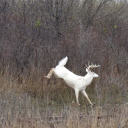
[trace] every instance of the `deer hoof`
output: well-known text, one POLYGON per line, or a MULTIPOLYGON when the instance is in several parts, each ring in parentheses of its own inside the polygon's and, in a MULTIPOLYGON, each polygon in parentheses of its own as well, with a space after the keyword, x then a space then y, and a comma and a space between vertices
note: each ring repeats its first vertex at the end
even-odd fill
POLYGON ((44 76, 45 78, 50 79, 50 77, 46 76, 44 76))
POLYGON ((91 107, 94 107, 93 103, 92 105, 91 103, 91 107))
POLYGON ((72 103, 75 103, 73 100, 72 103))

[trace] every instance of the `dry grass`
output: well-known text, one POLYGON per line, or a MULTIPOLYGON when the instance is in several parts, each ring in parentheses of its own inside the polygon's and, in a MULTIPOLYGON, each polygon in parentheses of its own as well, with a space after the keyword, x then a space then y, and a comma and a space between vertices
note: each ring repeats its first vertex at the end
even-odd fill
POLYGON ((32 84, 31 81, 27 81, 30 82, 26 84, 23 82, 22 84, 18 84, 16 80, 8 79, 4 77, 0 77, 1 88, 0 93, 0 127, 3 128, 61 128, 84 128, 82 127, 91 128, 127 128, 128 126, 128 104, 125 102, 120 100, 120 96, 118 100, 116 99, 112 98, 117 96, 119 94, 113 94, 111 100, 110 99, 106 98, 109 96, 106 89, 106 94, 102 94, 103 98, 100 98, 94 97, 98 94, 91 95, 91 90, 87 90, 94 104, 94 100, 96 104, 92 109, 88 104, 88 103, 85 98, 83 98, 80 94, 80 99, 81 105, 82 106, 78 107, 74 104, 71 104, 72 99, 75 98, 74 93, 74 91, 70 89, 68 91, 68 87, 64 85, 64 83, 60 80, 55 81, 54 79, 50 81, 44 81, 45 86, 40 87, 39 89, 42 89, 43 93, 44 94, 38 93, 42 95, 40 96, 34 96, 34 92, 32 90, 33 90, 42 83, 40 83, 40 82, 32 84), (30 88, 34 88, 33 89, 29 91, 25 91, 30 88), (109 100, 110 100, 111 104, 107 104, 109 100), (35 88, 34 84, 38 85, 35 88), (116 102, 111 102, 115 100, 117 100, 116 102), (103 101, 104 99, 104 103, 102 103, 103 101), (29 86, 32 85, 34 86, 29 86))
POLYGON ((3 128, 47 128, 61 128, 59 127, 66 128, 77 128, 75 127, 81 128, 85 127, 90 128, 97 128, 95 127, 102 128, 116 128, 118 127, 123 128, 127 128, 128 126, 128 104, 114 105, 96 106, 93 109, 89 106, 84 106, 86 108, 83 108, 83 105, 81 107, 77 107, 70 104, 57 106, 58 105, 54 105, 44 106, 44 103, 40 100, 42 99, 33 98, 27 94, 19 96, 18 97, 10 91, 9 91, 4 94, 0 96, 1 101, 0 102, 1 109, 0 110, 0 127, 3 128))

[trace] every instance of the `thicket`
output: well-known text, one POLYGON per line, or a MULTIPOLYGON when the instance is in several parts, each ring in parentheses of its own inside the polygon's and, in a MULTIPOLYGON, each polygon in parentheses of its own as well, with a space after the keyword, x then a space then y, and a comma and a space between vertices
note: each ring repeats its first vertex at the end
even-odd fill
MULTIPOLYGON (((73 98, 74 92, 68 90, 68 87, 60 80, 52 79, 51 82, 42 77, 47 74, 51 68, 56 66, 59 60, 68 55, 69 60, 66 66, 68 69, 79 75, 86 75, 85 66, 89 61, 95 64, 101 65, 101 68, 94 70, 100 77, 94 81, 95 84, 90 85, 90 97, 95 100, 100 101, 104 101, 107 103, 112 99, 119 101, 118 96, 126 100, 127 96, 128 72, 128 5, 127 1, 117 2, 113 0, 85 0, 81 1, 77 0, 0 0, 0 64, 1 82, 10 81, 13 83, 17 82, 16 87, 35 96, 45 97, 49 93, 54 100, 59 97, 65 101, 65 93, 73 98)), ((2 88, 9 88, 7 83, 6 87, 1 84, 2 88)))

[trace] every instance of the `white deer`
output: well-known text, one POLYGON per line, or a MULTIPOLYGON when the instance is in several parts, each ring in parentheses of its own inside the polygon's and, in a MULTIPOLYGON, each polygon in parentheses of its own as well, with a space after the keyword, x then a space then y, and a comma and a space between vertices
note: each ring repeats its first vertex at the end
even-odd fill
POLYGON ((56 77, 61 78, 65 81, 68 86, 72 87, 75 91, 76 100, 78 105, 80 105, 79 102, 78 98, 79 96, 79 92, 80 90, 87 99, 91 105, 92 107, 93 105, 89 98, 88 97, 87 93, 85 91, 86 87, 91 83, 94 77, 98 77, 98 75, 90 70, 92 68, 100 67, 100 65, 89 65, 88 63, 88 67, 86 69, 87 74, 84 76, 79 76, 70 71, 65 67, 64 66, 67 62, 68 58, 67 56, 61 60, 56 67, 51 69, 47 76, 43 76, 46 78, 50 79, 53 73, 56 77))

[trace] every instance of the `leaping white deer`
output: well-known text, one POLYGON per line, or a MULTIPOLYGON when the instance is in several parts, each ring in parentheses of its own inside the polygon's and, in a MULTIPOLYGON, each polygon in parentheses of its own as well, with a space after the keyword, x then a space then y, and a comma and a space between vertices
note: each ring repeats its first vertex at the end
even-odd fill
POLYGON ((92 107, 93 105, 89 98, 88 97, 87 93, 85 91, 86 87, 91 83, 94 77, 98 77, 98 75, 90 70, 92 68, 100 67, 100 65, 89 65, 88 63, 88 67, 86 69, 87 74, 84 76, 79 76, 70 71, 65 67, 64 66, 67 62, 68 58, 67 56, 61 60, 56 67, 51 69, 47 76, 43 76, 46 78, 50 79, 53 73, 56 77, 61 78, 66 82, 68 86, 72 87, 75 91, 76 100, 78 105, 80 105, 79 102, 78 98, 79 96, 79 92, 80 90, 87 99, 91 105, 92 107))

